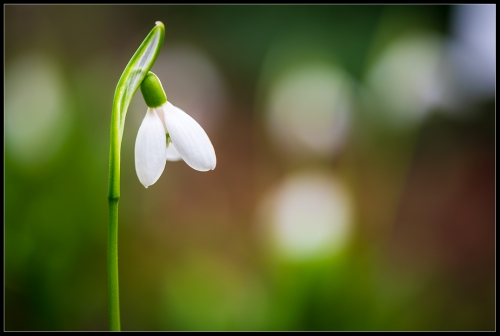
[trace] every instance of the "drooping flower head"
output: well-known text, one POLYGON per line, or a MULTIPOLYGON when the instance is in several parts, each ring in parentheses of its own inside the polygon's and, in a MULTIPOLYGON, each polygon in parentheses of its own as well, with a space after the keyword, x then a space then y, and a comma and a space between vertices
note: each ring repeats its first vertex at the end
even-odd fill
POLYGON ((148 107, 146 115, 139 129, 135 146, 135 162, 136 170, 139 180, 146 188, 156 182, 162 174, 167 160, 174 161, 182 159, 192 168, 199 171, 206 171, 213 170, 216 165, 216 157, 212 143, 203 129, 194 119, 179 108, 168 102, 160 81, 155 74, 149 71, 141 85, 141 91, 148 107))

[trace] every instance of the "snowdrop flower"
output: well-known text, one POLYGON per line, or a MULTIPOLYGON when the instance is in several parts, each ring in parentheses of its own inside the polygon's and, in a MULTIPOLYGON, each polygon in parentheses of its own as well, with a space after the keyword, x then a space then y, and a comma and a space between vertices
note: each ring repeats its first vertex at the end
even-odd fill
POLYGON ((154 73, 149 72, 141 84, 141 91, 148 107, 146 115, 139 129, 135 146, 135 165, 137 174, 140 181, 146 188, 156 182, 162 174, 167 160, 174 161, 182 159, 192 168, 199 171, 206 171, 213 170, 216 165, 216 157, 212 143, 203 129, 195 120, 179 108, 169 103, 159 80, 154 73))

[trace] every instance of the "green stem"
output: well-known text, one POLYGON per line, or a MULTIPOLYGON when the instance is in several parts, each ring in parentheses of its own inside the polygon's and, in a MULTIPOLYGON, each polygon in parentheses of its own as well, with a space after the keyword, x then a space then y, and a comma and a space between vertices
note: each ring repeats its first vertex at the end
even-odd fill
POLYGON ((119 200, 109 199, 109 216, 108 239, 108 299, 109 305, 108 309, 109 319, 109 325, 110 331, 120 331, 120 321, 119 298, 118 271, 118 206, 119 200))
MULTIPOLYGON (((119 276, 118 271, 118 208, 120 196, 120 139, 118 122, 112 122, 110 133, 110 151, 108 197, 109 208, 108 227, 108 305, 109 327, 111 331, 120 331, 119 289, 118 280, 119 276)), ((112 120, 117 121, 119 117, 117 109, 113 107, 112 116, 112 120)))
POLYGON ((122 136, 126 113, 133 96, 150 70, 156 60, 162 45, 165 33, 164 26, 161 22, 157 21, 154 27, 144 40, 127 65, 117 85, 113 102, 110 131, 109 181, 108 188, 109 215, 108 220, 108 305, 109 325, 110 331, 120 331, 119 291, 118 280, 118 207, 120 196, 120 153, 122 136))

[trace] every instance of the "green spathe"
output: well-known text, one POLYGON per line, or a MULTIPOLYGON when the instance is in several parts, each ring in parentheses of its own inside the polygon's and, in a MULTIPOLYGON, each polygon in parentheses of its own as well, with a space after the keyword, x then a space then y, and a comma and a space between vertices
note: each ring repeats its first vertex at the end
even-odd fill
POLYGON ((148 73, 142 82, 140 88, 144 99, 148 107, 152 108, 156 108, 161 106, 167 102, 167 98, 160 81, 156 75, 152 72, 148 72, 148 73))

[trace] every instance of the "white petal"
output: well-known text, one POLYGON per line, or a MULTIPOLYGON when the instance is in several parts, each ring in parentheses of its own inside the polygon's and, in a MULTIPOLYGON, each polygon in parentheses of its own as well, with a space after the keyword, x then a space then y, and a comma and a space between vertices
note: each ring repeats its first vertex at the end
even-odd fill
POLYGON ((176 149, 172 142, 171 141, 167 148, 167 161, 178 161, 182 159, 182 158, 176 149))
POLYGON ((165 131, 161 121, 154 109, 148 108, 146 115, 139 129, 135 146, 135 162, 136 170, 139 180, 146 188, 156 182, 161 175, 165 167, 167 152, 165 131))
POLYGON ((203 128, 190 116, 180 109, 168 102, 161 107, 163 107, 167 129, 173 144, 184 161, 192 168, 199 171, 204 171, 213 170, 216 165, 216 158, 213 146, 203 128))

